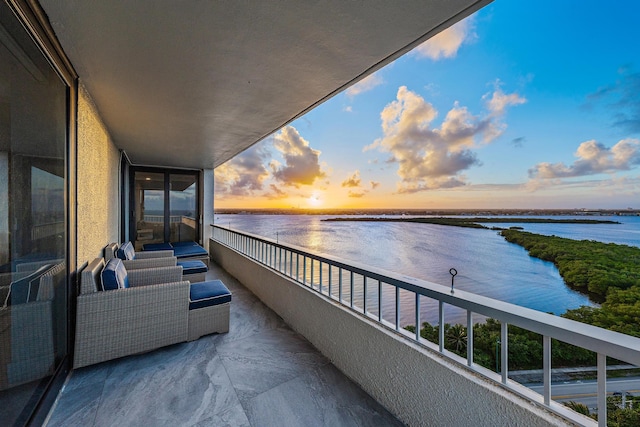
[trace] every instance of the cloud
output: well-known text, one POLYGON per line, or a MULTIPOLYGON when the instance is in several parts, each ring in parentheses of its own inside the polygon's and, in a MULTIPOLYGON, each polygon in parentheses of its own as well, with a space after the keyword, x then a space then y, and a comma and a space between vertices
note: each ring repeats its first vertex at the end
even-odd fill
POLYGON ((353 85, 346 90, 346 96, 352 97, 371 90, 376 87, 380 85, 384 82, 381 76, 377 73, 374 73, 361 80, 357 83, 353 85))
POLYGON ((592 140, 581 143, 574 155, 578 159, 568 166, 563 163, 539 163, 529 170, 529 176, 534 179, 550 179, 579 177, 604 173, 611 174, 621 171, 631 170, 636 166, 640 165, 640 139, 623 139, 610 148, 606 147, 602 144, 592 140))
POLYGON ((270 163, 270 166, 274 179, 286 186, 312 185, 318 179, 324 178, 326 174, 321 168, 319 161, 319 157, 321 152, 310 147, 309 142, 304 139, 293 126, 286 126, 278 133, 273 137, 273 144, 276 150, 280 152, 285 161, 284 165, 275 160, 270 163))
POLYGON ((359 169, 354 172, 349 176, 342 182, 341 186, 344 187, 360 187, 361 182, 359 169))
POLYGON ((379 187, 380 183, 381 182, 371 181, 370 180, 370 185, 372 190, 373 190, 379 187))
POLYGON ((352 106, 347 106, 343 108, 343 111, 351 113, 352 111, 353 113, 353 109, 352 106))
POLYGON ((442 31, 417 47, 413 51, 419 56, 429 58, 433 60, 438 60, 444 58, 452 58, 456 56, 458 51, 463 44, 471 42, 478 37, 474 32, 474 21, 471 16, 442 31))
POLYGON ((485 133, 484 137, 486 142, 494 139, 501 135, 506 130, 506 124, 503 123, 501 119, 505 114, 507 107, 520 105, 526 103, 526 99, 520 96, 516 93, 506 94, 500 88, 501 83, 499 80, 494 83, 495 88, 493 92, 489 94, 485 94, 483 97, 486 106, 489 111, 491 120, 485 133))
MULTIPOLYGON (((343 187, 349 188, 348 197, 353 198, 360 198, 365 196, 370 190, 362 186, 362 181, 360 177, 360 170, 355 170, 352 174, 348 176, 341 184, 342 188, 343 187)), ((370 180, 371 189, 374 189, 380 184, 370 180)))
POLYGON ((587 107, 592 107, 592 102, 605 102, 607 105, 607 110, 614 112, 612 125, 628 133, 635 134, 640 133, 640 73, 632 73, 629 68, 624 68, 620 70, 620 79, 614 84, 601 88, 597 91, 587 96, 587 107))
POLYGON ((222 165, 216 168, 214 172, 214 182, 216 194, 220 196, 233 196, 237 197, 253 195, 255 192, 263 189, 263 182, 269 177, 269 172, 264 165, 265 160, 271 157, 263 144, 253 146, 222 165))
POLYGON ((368 192, 369 191, 363 190, 350 190, 348 193, 348 197, 353 198, 361 198, 365 196, 368 192))
POLYGON ((270 199, 274 200, 287 198, 288 194, 280 189, 274 184, 270 184, 270 191, 263 195, 269 199, 270 199))
POLYGON ((490 142, 502 133, 506 127, 502 121, 507 107, 524 102, 524 99, 515 94, 506 94, 497 87, 493 93, 483 96, 488 113, 483 117, 474 116, 467 109, 456 102, 451 110, 447 112, 439 128, 433 127, 433 123, 438 115, 436 109, 419 95, 402 86, 398 90, 396 100, 387 105, 381 113, 383 136, 372 144, 365 147, 364 151, 375 149, 392 154, 386 162, 399 165, 397 173, 401 180, 398 184, 398 193, 412 193, 431 189, 450 188, 465 185, 466 179, 461 172, 481 163, 470 149, 480 140, 486 143, 490 142))

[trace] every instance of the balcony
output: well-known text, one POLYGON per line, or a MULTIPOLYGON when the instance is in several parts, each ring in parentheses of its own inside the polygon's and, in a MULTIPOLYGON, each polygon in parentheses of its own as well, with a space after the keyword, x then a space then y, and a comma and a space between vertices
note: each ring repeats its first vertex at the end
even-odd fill
POLYGON ((331 364, 329 360, 228 273, 212 262, 208 278, 221 278, 233 293, 230 331, 226 334, 206 336, 194 342, 179 344, 144 354, 124 358, 76 370, 67 382, 51 415, 47 426, 156 425, 227 425, 231 426, 306 425, 402 425, 392 415, 331 364))
POLYGON ((595 421, 578 414, 552 399, 551 339, 558 339, 598 353, 597 412, 606 413, 607 380, 606 356, 636 365, 640 364, 640 340, 543 313, 369 267, 354 264, 261 237, 214 226, 210 249, 212 264, 209 278, 221 278, 234 293, 229 334, 207 336, 195 341, 74 371, 47 425, 125 425, 143 423, 150 425, 345 425, 402 425, 393 414, 408 425, 596 425, 595 421), (506 367, 495 373, 474 363, 473 336, 469 336, 467 359, 400 327, 399 292, 415 294, 415 324, 421 324, 420 305, 427 299, 435 300, 441 325, 445 323, 445 303, 466 310, 468 326, 479 316, 490 316, 502 322, 501 362, 507 367, 509 324, 542 334, 544 349, 543 383, 538 393, 514 381, 506 367))
POLYGON ((553 366, 552 349, 554 339, 591 352, 597 360, 597 382, 593 383, 594 405, 599 415, 598 425, 606 426, 607 398, 615 389, 608 390, 607 357, 636 366, 640 365, 640 339, 496 300, 341 259, 224 227, 215 226, 210 244, 210 254, 223 268, 240 280, 265 303, 302 334, 337 366, 391 412, 410 425, 555 425, 567 423, 573 425, 596 425, 595 421, 571 410, 555 400, 562 390, 552 379, 553 366), (511 337, 509 331, 514 326, 538 335, 541 343, 541 386, 529 388, 517 382, 522 374, 508 371, 511 337), (452 307, 463 314, 468 332, 465 354, 461 356, 448 350, 445 343, 444 328, 440 328, 435 344, 403 328, 407 312, 411 312, 411 324, 420 325, 425 314, 421 306, 437 316, 439 325, 447 324, 452 307), (475 362, 473 324, 488 317, 498 320, 500 329, 496 358, 501 364, 494 372, 475 362))

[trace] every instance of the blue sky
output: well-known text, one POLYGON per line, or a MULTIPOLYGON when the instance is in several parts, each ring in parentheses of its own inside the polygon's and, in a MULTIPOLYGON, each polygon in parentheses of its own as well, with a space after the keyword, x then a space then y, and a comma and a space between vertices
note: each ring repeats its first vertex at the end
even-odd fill
POLYGON ((530 2, 498 0, 448 29, 220 167, 216 169, 215 207, 391 208, 640 208, 640 24, 640 1, 542 1, 530 2))

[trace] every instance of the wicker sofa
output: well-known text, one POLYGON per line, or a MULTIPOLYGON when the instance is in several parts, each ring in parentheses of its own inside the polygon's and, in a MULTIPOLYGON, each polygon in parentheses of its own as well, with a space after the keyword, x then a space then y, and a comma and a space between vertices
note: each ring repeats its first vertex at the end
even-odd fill
MULTIPOLYGON (((103 258, 96 258, 81 273, 80 292, 77 301, 77 312, 74 369, 81 367, 186 341, 194 340, 206 334, 228 332, 231 293, 222 284, 223 292, 217 287, 219 295, 213 295, 206 289, 198 295, 194 292, 214 286, 214 281, 194 284, 182 279, 182 267, 176 266, 126 270, 128 287, 105 290, 101 275, 106 266, 103 258)), ((123 261, 115 258, 111 263, 123 261)))
POLYGON ((77 314, 74 367, 77 368, 153 349, 187 340, 188 327, 189 281, 182 281, 182 269, 178 267, 161 267, 153 269, 132 270, 128 272, 129 288, 104 291, 101 284, 101 273, 105 266, 104 258, 96 258, 81 273, 80 293, 77 299, 77 314))
POLYGON ((53 373, 56 345, 63 345, 55 342, 54 328, 59 327, 55 322, 60 316, 54 316, 56 305, 62 298, 54 298, 64 280, 65 268, 64 263, 43 265, 31 273, 21 272, 13 274, 13 281, 8 286, 0 286, 0 295, 4 297, 0 303, 0 390, 16 386, 43 378, 53 373))

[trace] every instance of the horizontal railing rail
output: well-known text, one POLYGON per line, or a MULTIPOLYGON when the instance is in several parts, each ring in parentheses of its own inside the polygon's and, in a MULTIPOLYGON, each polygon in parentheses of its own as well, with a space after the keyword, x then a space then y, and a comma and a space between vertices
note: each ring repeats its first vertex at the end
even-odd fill
MULTIPOLYGON (((508 375, 508 326, 513 325, 541 335, 543 344, 543 393, 533 395, 538 396, 537 401, 553 411, 574 421, 585 420, 564 406, 551 401, 551 340, 555 339, 597 353, 597 399, 598 425, 606 426, 607 386, 606 358, 610 357, 636 366, 640 365, 640 339, 623 334, 446 286, 441 285, 349 261, 325 254, 313 253, 306 249, 248 233, 213 225, 214 240, 290 278, 300 284, 313 289, 319 293, 399 333, 405 337, 428 347, 521 394, 524 389, 515 387, 508 375), (422 323, 420 306, 425 297, 437 301, 438 325, 445 325, 445 303, 466 311, 467 335, 466 339, 467 355, 466 360, 445 349, 444 327, 439 327, 439 337, 437 345, 420 337, 420 328, 422 323), (474 363, 473 325, 479 316, 498 320, 501 326, 500 339, 500 373, 495 373, 474 363), (404 293, 405 306, 408 299, 405 294, 409 292, 413 314, 411 323, 415 324, 415 333, 411 333, 403 328, 400 321, 402 312, 400 292, 404 293), (393 303, 383 301, 388 297, 393 303)), ((527 392, 526 397, 533 397, 527 392)))

